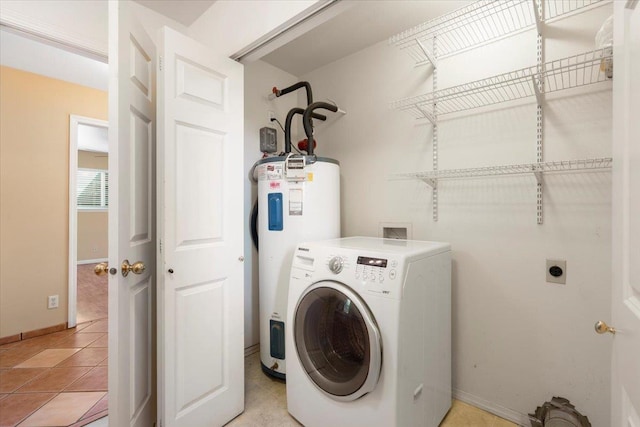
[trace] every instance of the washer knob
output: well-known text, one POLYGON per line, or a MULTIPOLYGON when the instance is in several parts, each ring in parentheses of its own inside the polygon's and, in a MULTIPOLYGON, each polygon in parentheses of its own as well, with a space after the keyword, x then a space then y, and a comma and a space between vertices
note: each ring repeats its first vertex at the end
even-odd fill
POLYGON ((340 273, 343 269, 344 265, 344 261, 341 257, 337 256, 332 258, 329 262, 329 267, 330 271, 336 274, 340 273))

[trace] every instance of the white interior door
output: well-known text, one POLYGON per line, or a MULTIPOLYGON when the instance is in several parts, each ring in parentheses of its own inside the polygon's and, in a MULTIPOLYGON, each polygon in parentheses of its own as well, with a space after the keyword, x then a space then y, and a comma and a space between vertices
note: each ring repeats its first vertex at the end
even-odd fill
POLYGON ((613 306, 612 325, 617 331, 613 339, 612 409, 612 427, 640 427, 640 119, 640 9, 637 5, 637 0, 614 2, 614 73, 613 114, 614 123, 613 140, 613 280, 613 306))
POLYGON ((109 178, 110 182, 109 235, 109 376, 109 421, 112 426, 131 426, 148 427, 153 426, 156 416, 155 353, 155 297, 156 245, 154 220, 155 192, 155 48, 153 42, 134 20, 128 2, 110 1, 109 6, 109 178), (124 275, 121 268, 124 260, 134 263, 140 261, 146 268, 141 272, 124 275))
POLYGON ((159 36, 158 101, 158 219, 159 246, 158 345, 159 416, 162 427, 180 427, 221 426, 242 412, 244 406, 243 247, 243 168, 243 67, 239 63, 218 55, 184 35, 165 27, 159 36))

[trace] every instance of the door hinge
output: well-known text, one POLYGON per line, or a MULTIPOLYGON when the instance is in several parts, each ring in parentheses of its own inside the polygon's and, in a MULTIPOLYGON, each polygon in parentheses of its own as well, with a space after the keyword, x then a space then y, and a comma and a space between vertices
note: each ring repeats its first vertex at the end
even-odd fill
POLYGON ((159 239, 159 251, 162 255, 162 241, 163 240, 159 239))
POLYGON ((159 70, 162 71, 163 71, 163 56, 159 56, 159 70))

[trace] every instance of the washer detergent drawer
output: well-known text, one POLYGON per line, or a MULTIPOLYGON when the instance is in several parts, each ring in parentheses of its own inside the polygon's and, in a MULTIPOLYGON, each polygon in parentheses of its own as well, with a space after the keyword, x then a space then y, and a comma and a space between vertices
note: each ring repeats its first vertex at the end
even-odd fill
POLYGON ((271 231, 283 231, 283 193, 270 193, 267 195, 268 199, 268 229, 271 231))

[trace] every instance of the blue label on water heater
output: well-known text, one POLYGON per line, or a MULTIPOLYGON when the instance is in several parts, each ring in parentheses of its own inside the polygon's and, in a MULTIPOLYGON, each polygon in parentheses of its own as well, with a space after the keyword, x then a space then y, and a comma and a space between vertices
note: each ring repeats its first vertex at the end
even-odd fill
POLYGON ((268 193, 268 229, 271 231, 283 231, 283 197, 282 193, 268 193))

